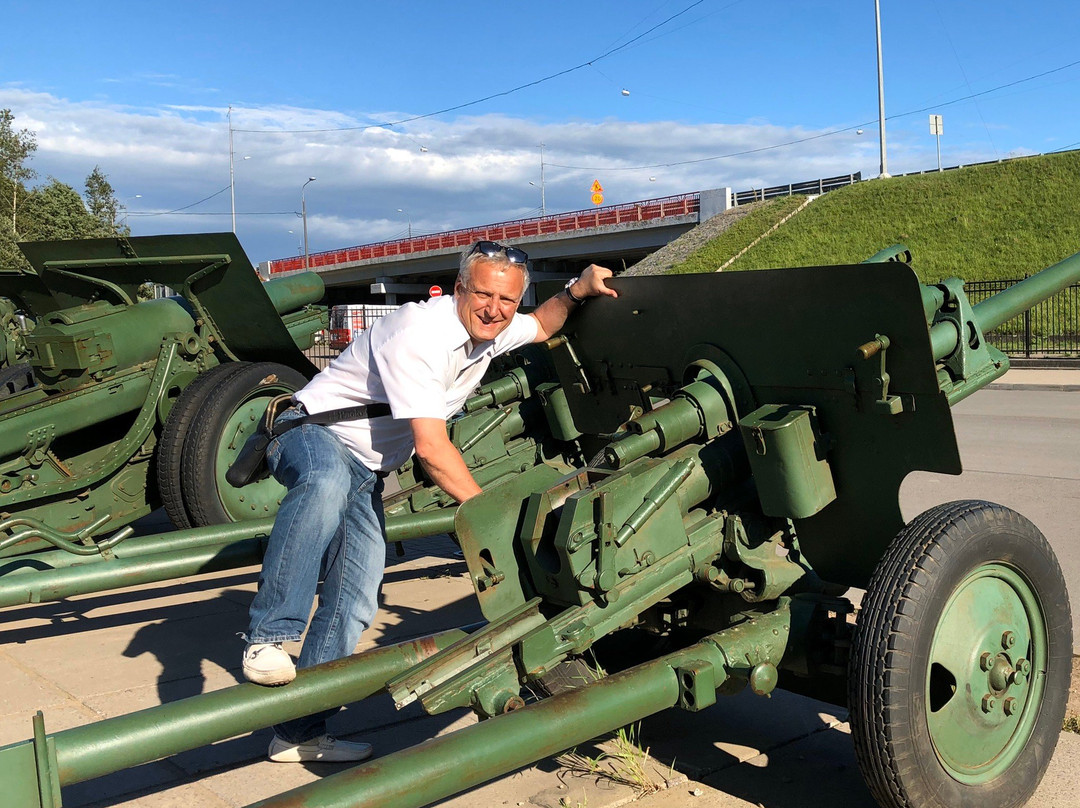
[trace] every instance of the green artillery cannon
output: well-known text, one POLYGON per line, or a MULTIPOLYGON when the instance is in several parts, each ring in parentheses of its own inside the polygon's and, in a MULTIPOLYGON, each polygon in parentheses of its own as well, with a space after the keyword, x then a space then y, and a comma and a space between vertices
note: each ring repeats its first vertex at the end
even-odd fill
MULTIPOLYGON (((474 398, 469 462, 487 469, 495 458, 504 466, 501 481, 450 512, 486 624, 308 669, 281 690, 243 685, 51 735, 39 712, 32 739, 0 749, 0 779, 13 806, 59 806, 64 786, 387 689, 399 707, 416 701, 431 714, 467 706, 489 720, 264 801, 259 806, 422 806, 672 706, 697 711, 746 686, 762 696, 780 687, 849 706, 856 753, 869 788, 883 808, 1001 808, 1022 805, 1036 787, 1055 747, 1067 696, 1072 633, 1066 586, 1053 552, 1038 529, 1016 512, 979 500, 937 506, 904 525, 898 502, 899 484, 910 471, 961 472, 950 407, 1007 371, 1008 359, 986 342, 985 332, 1080 278, 1079 254, 974 307, 957 279, 922 287, 894 249, 865 264, 721 275, 615 279, 619 298, 591 300, 546 347, 550 376, 536 362, 474 398), (523 426, 540 413, 549 436, 507 461, 523 426), (848 586, 866 589, 859 610, 845 594, 848 586), (527 704, 522 686, 551 695, 527 704)), ((446 521, 424 512, 420 486, 390 505, 392 530, 446 521)))
POLYGON ((283 490, 272 480, 234 492, 224 482, 219 456, 228 453, 249 419, 271 396, 301 387, 316 370, 302 353, 326 322, 325 309, 312 305, 324 295, 321 279, 309 272, 262 285, 233 234, 28 243, 22 246, 34 272, 0 272, 0 522, 0 558, 53 547, 77 557, 104 556, 131 531, 124 526, 163 504, 178 527, 201 526, 273 514, 283 490), (151 300, 154 284, 174 289, 176 296, 151 300))

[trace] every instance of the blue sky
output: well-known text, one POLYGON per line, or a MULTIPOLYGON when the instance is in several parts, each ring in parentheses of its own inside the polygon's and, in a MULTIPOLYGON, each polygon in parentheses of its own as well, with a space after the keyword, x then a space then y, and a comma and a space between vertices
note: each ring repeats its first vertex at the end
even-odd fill
MULTIPOLYGON (((300 190, 308 176, 318 177, 306 190, 310 250, 316 251, 416 234, 539 215, 542 142, 544 146, 544 188, 548 213, 589 207, 589 186, 599 178, 609 204, 725 186, 739 190, 858 171, 875 177, 879 166, 877 84, 873 0, 635 0, 525 4, 509 2, 136 3, 120 1, 96 8, 85 2, 16 2, 8 7, 6 42, 0 53, 0 107, 12 108, 18 126, 35 130, 40 145, 31 167, 80 188, 86 175, 99 164, 116 188, 134 234, 230 230, 228 107, 233 107, 237 232, 253 262, 295 255, 301 247, 300 190)), ((1075 110, 1080 108, 1080 14, 1071 4, 881 0, 889 171, 894 174, 937 167, 927 114, 943 114, 942 162, 951 165, 1080 146, 1075 110)))

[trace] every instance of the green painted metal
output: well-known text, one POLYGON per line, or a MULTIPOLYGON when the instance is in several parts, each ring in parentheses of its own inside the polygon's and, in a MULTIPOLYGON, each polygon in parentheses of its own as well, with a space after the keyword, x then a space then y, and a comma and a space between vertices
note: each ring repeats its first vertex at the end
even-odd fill
POLYGON ((910 264, 912 259, 910 250, 904 244, 896 244, 879 251, 872 256, 864 260, 862 263, 880 263, 890 261, 897 261, 910 264))
MULTIPOLYGON (((763 696, 779 684, 828 699, 844 692, 851 604, 833 592, 864 583, 903 524, 898 505, 899 483, 913 470, 960 472, 949 406, 1004 372, 1008 361, 984 344, 983 328, 1080 272, 1080 261, 1063 261, 1048 277, 987 308, 971 307, 957 279, 924 288, 906 264, 909 252, 897 245, 859 265, 713 275, 613 279, 619 298, 598 298, 572 314, 561 334, 472 398, 448 431, 484 490, 458 508, 411 462, 396 473, 401 489, 386 500, 388 539, 453 532, 458 539, 488 627, 383 680, 399 706, 416 701, 431 714, 468 706, 491 721, 357 768, 260 805, 422 805, 671 705, 698 710, 746 684, 763 696), (678 651, 582 689, 524 708, 521 689, 627 627, 664 637, 678 651)), ((1005 563, 994 562, 964 580, 942 613, 932 652, 926 719, 938 758, 955 779, 980 785, 1002 775, 1027 746, 1043 696, 1037 672, 1046 655, 1046 632, 1035 589, 1005 563)), ((103 585, 124 564, 146 579, 258 545, 257 537, 222 543, 210 535, 173 537, 162 552, 116 540, 112 559, 59 566, 48 575, 71 575, 70 587, 103 585)), ((114 745, 95 729, 55 736, 58 769, 88 775, 126 762, 163 713, 147 710, 114 745)), ((0 566, 0 597, 36 579, 38 573, 0 566)), ((244 699, 226 693, 214 733, 243 731, 224 706, 244 699)), ((96 281, 96 290, 115 303, 127 290, 96 281)), ((193 274, 215 275, 218 259, 193 274)), ((11 750, 8 759, 26 762, 25 751, 11 750)))
POLYGON ((223 545, 242 540, 268 536, 273 525, 273 518, 250 520, 245 522, 124 538, 121 542, 112 543, 112 538, 84 548, 95 553, 88 556, 52 551, 25 554, 0 560, 0 592, 4 591, 3 586, 16 576, 80 566, 89 566, 149 555, 223 545), (100 551, 107 546, 110 550, 103 556, 100 551))
POLYGON ((768 404, 759 408, 739 421, 740 430, 758 488, 763 512, 771 516, 801 519, 815 515, 836 499, 835 485, 813 409, 801 406, 768 404))
MULTIPOLYGON (((200 374, 226 361, 271 359, 311 375, 316 370, 301 352, 324 322, 325 310, 310 305, 322 296, 322 280, 307 273, 261 284, 233 234, 28 243, 21 245, 34 271, 0 273, 0 294, 7 298, 4 363, 27 363, 34 385, 0 399, 0 511, 47 525, 44 535, 60 537, 55 544, 92 541, 137 519, 160 504, 151 468, 162 423, 183 389, 200 374), (177 297, 139 302, 147 284, 166 284, 179 293, 177 297), (24 329, 13 317, 19 310, 30 325, 24 329)), ((0 555, 33 552, 45 545, 41 539, 13 543, 0 536, 0 555)), ((260 516, 270 511, 262 501, 255 510, 260 516)))
POLYGON ((7 576, 0 579, 0 607, 51 601, 86 594, 259 564, 262 559, 264 540, 246 539, 224 544, 196 546, 169 552, 158 552, 129 558, 74 565, 7 576))
MULTIPOLYGON (((261 563, 266 538, 272 529, 273 518, 223 525, 127 539, 112 545, 107 556, 85 556, 56 551, 20 555, 0 560, 0 608, 31 603, 47 602, 69 597, 261 563)), ((389 542, 401 542, 448 532, 453 529, 456 508, 445 510, 387 518, 387 536, 389 542)))
POLYGON ((35 739, 0 748, 0 780, 25 796, 37 791, 40 802, 19 801, 17 805, 50 805, 48 789, 31 789, 30 778, 37 783, 55 783, 57 788, 77 783, 278 723, 367 698, 383 688, 388 679, 466 636, 463 629, 455 629, 361 654, 300 671, 288 687, 272 688, 243 684, 56 733, 45 738, 42 719, 34 719, 35 739), (26 767, 28 747, 34 751, 34 766, 26 767))
POLYGON ((1069 257, 1054 265, 975 305, 973 310, 981 329, 985 332, 993 329, 1080 280, 1080 253, 1069 257))
POLYGON ((469 727, 331 776, 272 798, 252 804, 251 808, 355 808, 372 805, 381 808, 404 808, 424 806, 542 758, 558 752, 677 704, 679 696, 678 676, 669 665, 660 660, 637 669, 469 727))
POLYGON ((835 583, 864 584, 885 547, 903 524, 897 497, 900 482, 914 469, 958 474, 960 466, 948 403, 942 396, 931 352, 920 285, 911 269, 898 261, 860 265, 613 280, 620 298, 590 301, 587 312, 575 312, 561 333, 574 347, 581 366, 574 366, 564 350, 552 351, 577 428, 586 433, 613 433, 636 408, 649 410, 654 399, 675 396, 694 362, 712 361, 731 385, 733 410, 746 415, 764 404, 814 407, 830 447, 828 458, 838 496, 836 502, 796 524, 802 550, 820 576, 835 583), (881 356, 860 360, 855 350, 877 335, 886 335, 895 346, 884 351, 890 381, 886 390, 880 376, 881 356), (902 408, 900 415, 876 414, 878 401, 891 408, 891 396, 902 408), (584 374, 591 392, 585 393, 571 381, 584 374))
MULTIPOLYGON (((299 353, 294 340, 277 318, 266 317, 268 299, 255 271, 234 234, 227 233, 25 243, 20 247, 42 280, 48 284, 60 308, 82 304, 89 293, 100 294, 104 284, 111 284, 128 303, 137 299, 139 286, 148 281, 167 285, 189 301, 197 317, 204 319, 219 344, 238 359, 274 361, 308 372, 310 365, 299 353)), ((310 276, 302 281, 285 280, 284 297, 302 286, 300 300, 306 305, 319 282, 310 276)), ((1 284, 0 294, 12 297, 1 284)))
POLYGON ((788 639, 788 612, 784 603, 775 611, 747 621, 738 629, 720 632, 688 648, 576 689, 339 773, 250 806, 254 808, 339 808, 366 806, 385 808, 418 808, 661 711, 678 704, 687 695, 680 672, 692 663, 711 674, 711 695, 732 676, 745 682, 758 664, 780 660, 788 639))
POLYGON ((277 396, 292 393, 292 389, 280 382, 262 385, 255 391, 248 393, 238 404, 235 411, 226 423, 221 433, 229 438, 217 444, 214 468, 218 496, 224 511, 232 522, 275 515, 285 494, 285 488, 271 476, 239 489, 233 487, 226 479, 226 474, 246 441, 256 430, 271 400, 277 396))
POLYGON ((1029 582, 1008 565, 996 563, 977 568, 959 584, 943 610, 934 634, 927 679, 926 720, 938 759, 953 778, 967 784, 985 784, 1002 775, 1015 763, 1031 736, 1039 711, 1046 678, 1036 673, 1045 669, 1048 658, 1048 636, 1043 610, 1029 582), (943 695, 939 688, 954 685, 955 693, 943 695))

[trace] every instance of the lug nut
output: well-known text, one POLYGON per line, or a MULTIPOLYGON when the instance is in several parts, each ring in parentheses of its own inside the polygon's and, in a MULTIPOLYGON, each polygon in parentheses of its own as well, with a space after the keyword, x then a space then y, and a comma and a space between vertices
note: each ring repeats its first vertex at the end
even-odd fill
POLYGON ((995 659, 994 655, 988 652, 981 653, 980 662, 980 666, 983 671, 988 671, 992 668, 995 659))
POLYGON ((1012 716, 1016 711, 1017 707, 1017 703, 1016 699, 1012 697, 1007 697, 1003 703, 1003 708, 1006 716, 1012 716))
POLYGON ((1025 676, 1028 676, 1030 673, 1030 664, 1028 660, 1022 658, 1017 661, 1016 668, 1018 670, 1025 676))
POLYGON ((981 705, 984 713, 990 713, 996 705, 996 700, 991 694, 987 694, 983 696, 981 705))
POLYGON ((1016 636, 1014 632, 1010 631, 1007 631, 1003 633, 1001 641, 1003 648, 1008 649, 1012 648, 1016 642, 1016 636))

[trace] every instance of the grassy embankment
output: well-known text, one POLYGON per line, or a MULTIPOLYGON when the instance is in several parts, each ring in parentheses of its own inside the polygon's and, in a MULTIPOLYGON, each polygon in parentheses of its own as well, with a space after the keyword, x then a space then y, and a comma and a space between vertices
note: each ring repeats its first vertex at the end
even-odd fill
MULTIPOLYGON (((1076 216, 1080 194, 1080 152, 1069 152, 924 175, 863 182, 825 194, 743 255, 725 271, 857 262, 894 243, 905 243, 913 252, 913 267, 925 283, 956 275, 967 280, 1020 278, 1080 251, 1080 217, 1076 216)), ((672 269, 672 273, 713 271, 781 219, 802 201, 802 197, 778 199, 754 212, 672 269)))

